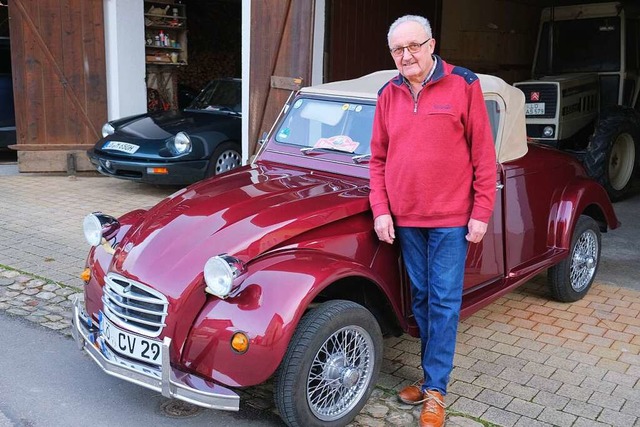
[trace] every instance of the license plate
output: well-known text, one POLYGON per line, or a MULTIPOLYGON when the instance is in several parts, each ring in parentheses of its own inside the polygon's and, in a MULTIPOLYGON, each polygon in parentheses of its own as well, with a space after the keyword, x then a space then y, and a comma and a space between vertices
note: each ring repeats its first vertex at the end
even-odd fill
POLYGON ((124 142, 116 141, 108 141, 103 147, 103 149, 114 150, 124 152, 131 154, 135 153, 139 148, 139 146, 134 144, 124 142))
POLYGON ((116 353, 151 364, 161 365, 162 361, 162 346, 160 341, 148 339, 139 335, 133 334, 123 330, 113 324, 104 314, 101 315, 100 326, 101 335, 108 344, 116 353))
POLYGON ((545 113, 545 103, 526 103, 525 106, 525 114, 528 115, 544 115, 545 113))

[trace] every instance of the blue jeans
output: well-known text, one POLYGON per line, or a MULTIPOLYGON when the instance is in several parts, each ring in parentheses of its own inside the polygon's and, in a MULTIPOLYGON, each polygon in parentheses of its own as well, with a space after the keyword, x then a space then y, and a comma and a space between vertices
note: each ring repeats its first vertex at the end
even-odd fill
POLYGON ((425 380, 422 391, 435 390, 445 395, 450 374, 453 368, 453 362, 462 295, 465 262, 468 243, 465 238, 468 227, 437 228, 396 227, 404 262, 411 282, 412 302, 412 310, 419 328, 421 341, 422 366, 425 380))

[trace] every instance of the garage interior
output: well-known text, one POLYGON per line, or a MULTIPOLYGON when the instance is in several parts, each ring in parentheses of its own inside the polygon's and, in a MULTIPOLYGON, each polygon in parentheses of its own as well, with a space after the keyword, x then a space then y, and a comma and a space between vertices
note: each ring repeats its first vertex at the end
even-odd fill
MULTIPOLYGON (((170 108, 182 108, 210 79, 218 77, 240 77, 242 73, 242 7, 251 6, 251 51, 250 152, 254 149, 258 136, 268 129, 291 89, 278 87, 271 77, 303 78, 302 85, 319 82, 317 75, 312 79, 312 66, 320 70, 320 79, 325 82, 353 78, 376 70, 394 67, 386 45, 386 33, 389 25, 396 17, 409 13, 430 17, 436 42, 436 52, 449 62, 466 67, 478 73, 495 74, 510 83, 530 77, 541 9, 547 6, 598 2, 594 0, 427 0, 418 2, 407 0, 327 0, 248 2, 237 0, 138 0, 146 13, 150 7, 166 9, 169 14, 175 6, 186 15, 186 41, 178 48, 186 50, 183 63, 150 64, 147 57, 147 86, 160 89, 170 108), (162 85, 150 78, 159 69, 171 76, 162 85), (323 52, 310 54, 319 37, 323 52), (313 27, 319 16, 322 26, 313 27)), ((83 126, 70 108, 57 108, 62 104, 70 104, 65 79, 46 69, 48 57, 36 52, 36 60, 44 64, 36 76, 33 67, 24 66, 30 53, 24 46, 37 44, 27 30, 11 36, 11 49, 14 90, 23 94, 25 86, 39 80, 60 80, 60 85, 41 86, 30 92, 29 100, 15 100, 18 126, 18 163, 21 171, 66 171, 68 166, 63 155, 49 160, 51 154, 65 148, 81 149, 96 142, 96 132, 107 118, 105 108, 91 107, 84 124, 90 130, 77 130, 83 126)), ((63 14, 62 5, 84 9, 81 0, 0 0, 0 37, 9 33, 9 14, 16 15, 18 11, 34 17, 33 25, 50 33, 65 22, 61 19, 56 28, 42 21, 43 12, 63 14)), ((88 76, 94 87, 79 98, 102 102, 101 97, 91 95, 105 88, 99 76, 88 76)), ((62 42, 57 48, 44 37, 54 61, 71 47, 62 42)), ((155 33, 145 29, 145 43, 155 43, 155 33)), ((76 59, 75 65, 65 63, 60 66, 64 72, 83 63, 76 59)), ((104 43, 95 29, 94 44, 104 43)), ((95 19, 100 7, 96 7, 91 18, 95 19)), ((19 27, 13 22, 11 31, 19 27)))

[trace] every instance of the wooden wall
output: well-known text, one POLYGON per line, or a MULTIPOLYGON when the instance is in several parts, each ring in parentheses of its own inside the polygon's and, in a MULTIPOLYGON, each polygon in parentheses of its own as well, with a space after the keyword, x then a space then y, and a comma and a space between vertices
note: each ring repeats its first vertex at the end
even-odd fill
POLYGON ((530 78, 532 61, 535 49, 540 13, 545 0, 526 2, 519 0, 448 0, 443 2, 441 38, 437 41, 440 47, 440 53, 445 60, 454 64, 466 67, 477 73, 484 73, 497 75, 509 83, 530 78))
POLYGON ((310 84, 314 6, 314 0, 253 0, 251 4, 251 39, 249 129, 249 154, 255 153, 256 142, 263 131, 268 131, 293 89, 310 84))
POLYGON ((11 44, 16 114, 17 144, 12 147, 18 150, 19 167, 21 171, 63 171, 67 169, 67 153, 77 153, 78 167, 90 169, 84 150, 95 143, 100 137, 101 126, 107 118, 103 0, 10 0, 9 5, 11 44))

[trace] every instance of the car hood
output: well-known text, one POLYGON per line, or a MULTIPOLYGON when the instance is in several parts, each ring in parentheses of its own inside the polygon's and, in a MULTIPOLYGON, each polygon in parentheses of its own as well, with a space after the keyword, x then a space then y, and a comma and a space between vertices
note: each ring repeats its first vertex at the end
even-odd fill
POLYGON ((167 295, 183 292, 185 286, 199 278, 205 263, 210 257, 226 253, 247 262, 268 251, 285 246, 302 234, 325 225, 368 210, 368 179, 320 174, 311 171, 263 162, 244 167, 210 180, 206 180, 181 190, 149 210, 140 223, 130 229, 118 246, 112 266, 113 270, 149 284, 167 295))
POLYGON ((197 133, 209 130, 217 126, 222 123, 228 123, 230 117, 241 117, 224 113, 193 111, 173 111, 164 113, 138 116, 123 124, 119 124, 116 133, 110 139, 121 139, 123 136, 126 139, 165 140, 180 131, 186 131, 189 133, 197 133))

